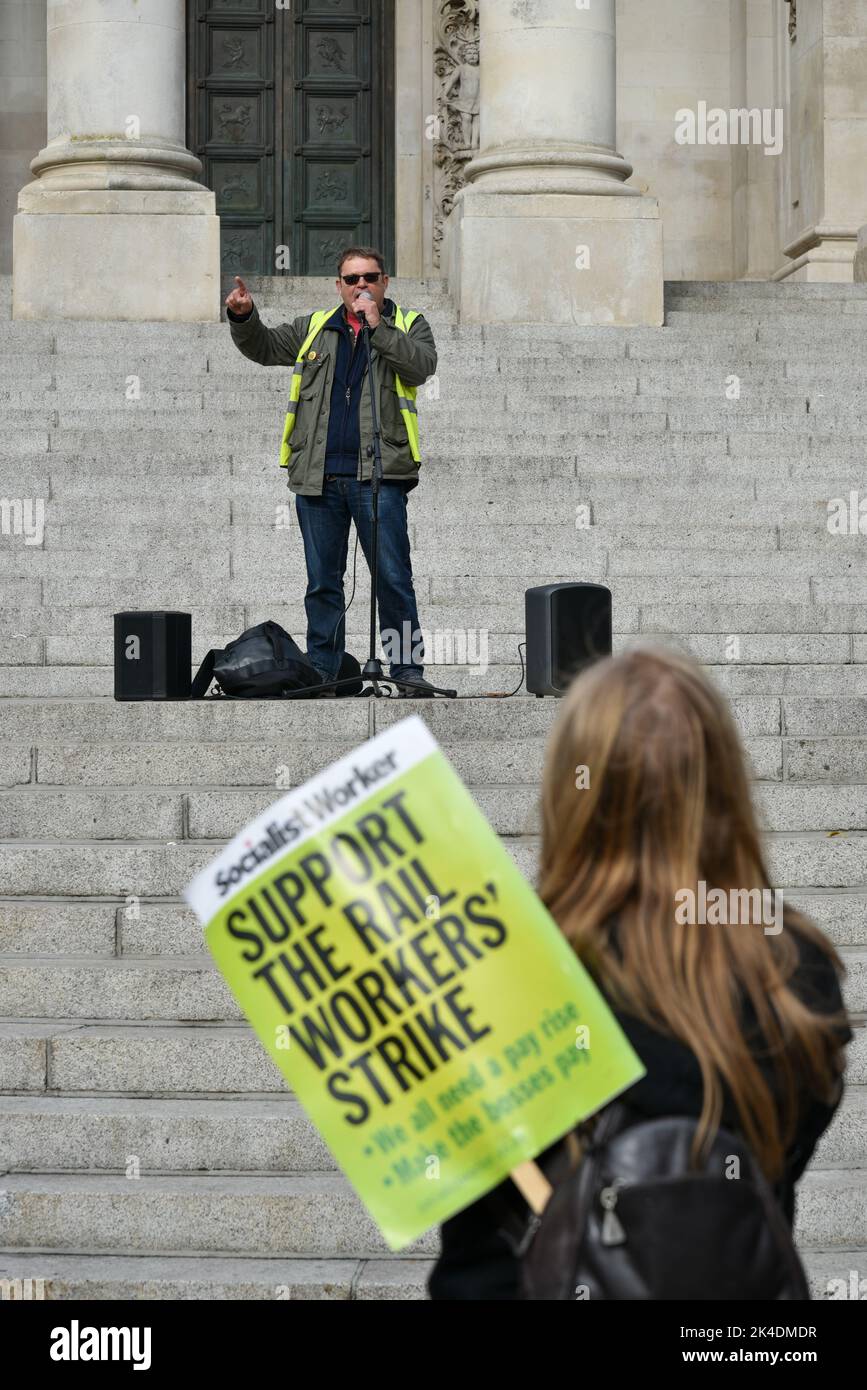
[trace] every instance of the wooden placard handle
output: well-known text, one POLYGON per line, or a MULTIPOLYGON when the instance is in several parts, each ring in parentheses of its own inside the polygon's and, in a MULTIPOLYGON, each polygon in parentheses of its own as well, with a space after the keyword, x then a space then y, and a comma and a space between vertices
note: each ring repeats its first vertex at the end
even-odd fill
POLYGON ((534 1213, 541 1216, 553 1192, 553 1188, 536 1162, 529 1160, 518 1165, 511 1171, 510 1176, 534 1213))

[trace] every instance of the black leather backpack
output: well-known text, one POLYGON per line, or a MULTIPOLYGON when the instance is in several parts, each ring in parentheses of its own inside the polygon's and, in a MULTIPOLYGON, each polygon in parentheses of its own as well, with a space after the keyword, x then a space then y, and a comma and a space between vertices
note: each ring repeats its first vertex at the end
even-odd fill
POLYGON ((770 1186, 743 1140, 723 1128, 718 1131, 701 1170, 690 1166, 690 1149, 698 1122, 688 1117, 639 1117, 622 1102, 614 1102, 575 1132, 584 1153, 577 1166, 566 1159, 564 1146, 559 1146, 547 1175, 555 1188, 541 1216, 531 1215, 519 1233, 516 1217, 502 1229, 520 1262, 522 1297, 531 1300, 810 1300, 809 1287, 787 1223, 770 1186))
MULTIPOLYGON (((191 696, 195 699, 204 698, 212 681, 216 681, 223 696, 234 698, 280 698, 311 689, 311 698, 322 681, 316 669, 287 632, 278 623, 267 621, 247 630, 225 648, 210 651, 203 662, 192 685, 191 696)), ((358 677, 357 682, 337 693, 344 694, 359 694, 363 686, 358 662, 346 653, 339 673, 341 678, 358 677)))

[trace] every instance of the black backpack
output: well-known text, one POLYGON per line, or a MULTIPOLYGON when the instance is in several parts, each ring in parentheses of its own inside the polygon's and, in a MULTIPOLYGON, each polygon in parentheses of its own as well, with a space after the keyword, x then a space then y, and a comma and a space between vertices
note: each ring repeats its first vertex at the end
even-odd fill
POLYGON ((743 1140, 725 1129, 718 1130, 702 1169, 692 1168, 689 1153, 698 1122, 688 1117, 640 1117, 623 1102, 614 1102, 575 1132, 584 1154, 577 1166, 569 1161, 565 1145, 557 1147, 548 1174, 554 1189, 542 1215, 509 1222, 503 1231, 520 1262, 521 1297, 530 1300, 810 1300, 809 1287, 786 1220, 770 1185, 743 1140))
MULTIPOLYGON (((310 697, 302 695, 297 698, 312 698, 316 692, 315 688, 323 683, 316 669, 287 632, 277 623, 268 621, 247 630, 225 648, 210 651, 203 662, 192 685, 191 696, 196 700, 204 697, 212 681, 216 681, 222 694, 231 698, 280 698, 311 689, 310 697)), ((340 677, 358 676, 358 681, 337 694, 359 694, 363 686, 358 662, 347 653, 341 666, 340 677)))

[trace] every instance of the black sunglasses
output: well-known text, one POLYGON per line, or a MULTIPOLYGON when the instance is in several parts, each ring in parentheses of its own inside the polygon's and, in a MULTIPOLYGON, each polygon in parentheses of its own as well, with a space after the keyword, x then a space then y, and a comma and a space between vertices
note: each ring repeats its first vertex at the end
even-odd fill
POLYGON ((378 283, 381 277, 381 271, 375 273, 353 274, 342 276, 344 283, 350 286, 356 286, 362 279, 365 283, 374 284, 378 283))

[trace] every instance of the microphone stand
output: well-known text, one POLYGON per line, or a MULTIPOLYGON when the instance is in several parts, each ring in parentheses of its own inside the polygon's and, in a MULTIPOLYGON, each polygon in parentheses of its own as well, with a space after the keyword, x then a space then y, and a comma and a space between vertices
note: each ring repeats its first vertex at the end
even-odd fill
MULTIPOLYGON (((369 325, 365 319, 361 332, 367 359, 367 369, 373 433, 373 443, 367 447, 367 455, 371 462, 371 478, 372 530, 370 564, 371 584, 369 646, 368 658, 361 672, 361 678, 371 682, 373 695, 378 698, 390 693, 381 689, 382 685, 413 691, 414 682, 384 675, 381 661, 377 655, 377 589, 379 530, 378 510, 380 488, 383 476, 380 424, 377 405, 369 325)), ((346 680, 335 680, 313 688, 315 692, 339 688, 358 682, 357 677, 346 680)), ((430 686, 426 694, 452 699, 457 698, 457 691, 430 686)))

